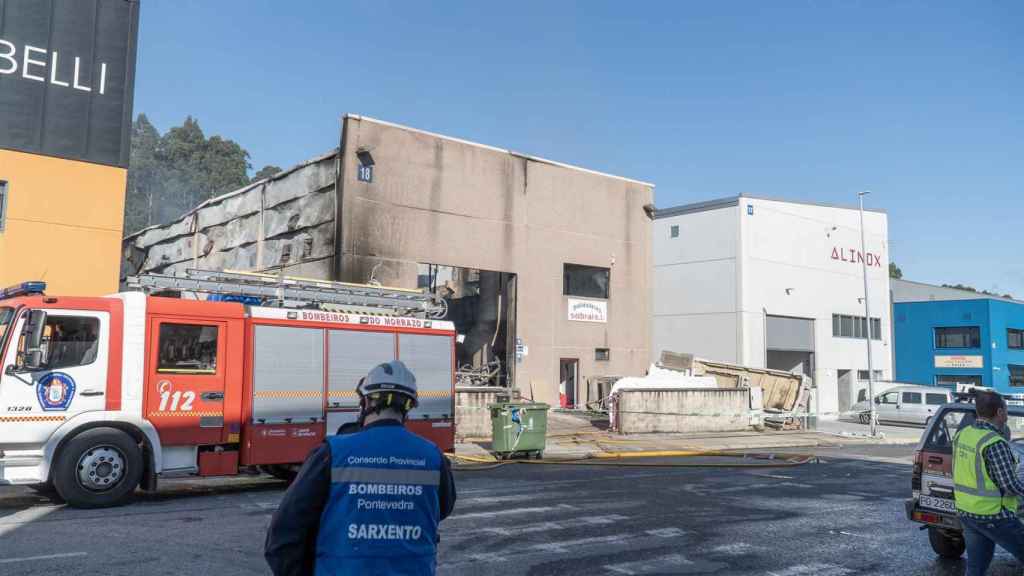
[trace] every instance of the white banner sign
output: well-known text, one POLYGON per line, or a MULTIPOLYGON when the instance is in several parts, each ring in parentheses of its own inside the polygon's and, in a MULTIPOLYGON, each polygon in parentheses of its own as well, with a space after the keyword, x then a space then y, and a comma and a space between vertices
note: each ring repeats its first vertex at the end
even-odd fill
POLYGON ((935 356, 935 361, 934 363, 936 368, 984 368, 983 356, 977 355, 964 356, 962 355, 950 355, 948 356, 935 356))
POLYGON ((568 320, 573 321, 607 323, 607 302, 603 301, 581 300, 569 298, 568 301, 568 320))

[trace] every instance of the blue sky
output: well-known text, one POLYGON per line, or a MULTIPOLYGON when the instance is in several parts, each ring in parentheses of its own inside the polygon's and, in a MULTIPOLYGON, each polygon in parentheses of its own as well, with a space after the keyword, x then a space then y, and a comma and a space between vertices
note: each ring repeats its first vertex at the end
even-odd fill
POLYGON ((1020 256, 1024 209, 1024 2, 596 2, 313 2, 142 0, 135 107, 164 131, 191 113, 208 133, 233 138, 251 152, 254 170, 268 163, 285 167, 337 147, 341 114, 356 113, 655 183, 658 207, 744 193, 789 199, 855 204, 857 190, 872 189, 869 205, 890 213, 890 253, 908 278, 929 282, 961 282, 1024 296, 1024 259, 1020 256))

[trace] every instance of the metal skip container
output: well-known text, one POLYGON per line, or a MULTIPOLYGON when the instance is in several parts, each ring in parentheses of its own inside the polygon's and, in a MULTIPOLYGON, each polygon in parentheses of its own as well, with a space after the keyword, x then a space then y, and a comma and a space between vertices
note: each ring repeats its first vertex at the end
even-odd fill
POLYGON ((492 428, 492 452, 501 459, 519 455, 541 457, 546 446, 547 414, 550 405, 543 403, 515 402, 504 402, 489 405, 492 428))

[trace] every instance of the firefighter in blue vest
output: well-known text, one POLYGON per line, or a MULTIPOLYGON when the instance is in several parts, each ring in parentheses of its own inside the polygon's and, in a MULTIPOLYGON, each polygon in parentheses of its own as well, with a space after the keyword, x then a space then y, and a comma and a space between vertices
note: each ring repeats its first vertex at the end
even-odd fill
POLYGON ((409 411, 418 404, 415 377, 401 361, 393 361, 375 366, 356 388, 360 399, 360 429, 353 433, 331 436, 309 455, 273 517, 265 545, 265 557, 275 576, 312 575, 435 575, 439 522, 451 514, 457 494, 448 461, 434 444, 406 430, 403 423, 409 411))

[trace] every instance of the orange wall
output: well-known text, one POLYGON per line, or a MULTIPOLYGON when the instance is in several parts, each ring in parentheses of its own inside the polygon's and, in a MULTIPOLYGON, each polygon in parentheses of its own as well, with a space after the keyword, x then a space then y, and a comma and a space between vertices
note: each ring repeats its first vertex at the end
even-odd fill
POLYGON ((44 280, 48 283, 47 293, 54 295, 100 295, 116 292, 118 281, 127 171, 122 168, 4 150, 0 150, 0 179, 7 182, 8 201, 4 232, 0 232, 0 288, 27 280, 44 280))

